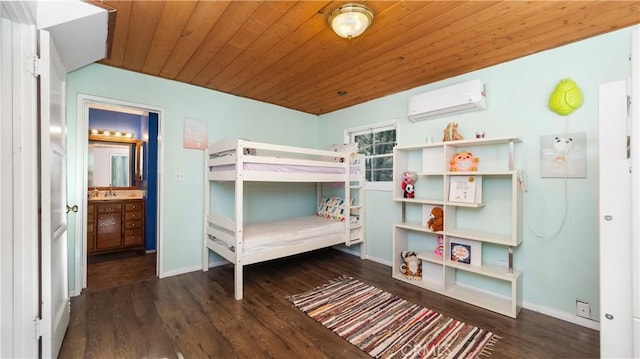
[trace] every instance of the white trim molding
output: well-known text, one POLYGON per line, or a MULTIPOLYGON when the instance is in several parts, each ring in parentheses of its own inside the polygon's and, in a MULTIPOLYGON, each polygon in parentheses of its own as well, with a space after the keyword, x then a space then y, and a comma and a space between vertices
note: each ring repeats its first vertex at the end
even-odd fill
MULTIPOLYGON (((76 255, 75 262, 76 267, 74 291, 72 295, 79 295, 82 288, 86 288, 87 272, 86 224, 87 220, 86 216, 88 184, 87 171, 88 166, 86 155, 88 151, 88 120, 89 108, 96 106, 102 108, 107 107, 114 110, 120 108, 127 112, 153 112, 158 114, 158 169, 157 214, 157 244, 156 248, 157 256, 156 274, 160 279, 174 274, 164 272, 164 267, 162 259, 164 236, 162 224, 164 220, 164 212, 162 204, 163 193, 165 186, 165 180, 163 175, 164 153, 164 147, 162 141, 164 130, 165 108, 123 100, 78 93, 76 107, 77 126, 76 145, 76 168, 81 168, 76 174, 76 198, 82 198, 78 205, 82 214, 82 224, 75 229, 75 251, 76 255)), ((186 269, 185 273, 192 270, 186 269)))

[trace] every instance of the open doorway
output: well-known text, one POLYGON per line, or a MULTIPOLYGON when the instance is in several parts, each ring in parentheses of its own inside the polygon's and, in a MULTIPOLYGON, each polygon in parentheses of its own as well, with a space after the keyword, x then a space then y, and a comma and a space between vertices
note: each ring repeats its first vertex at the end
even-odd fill
POLYGON ((80 96, 78 116, 78 141, 83 160, 82 198, 86 199, 81 232, 77 235, 76 250, 80 258, 76 258, 76 268, 81 268, 76 278, 83 289, 95 286, 112 286, 129 281, 135 281, 143 277, 157 277, 161 271, 158 253, 161 245, 161 237, 159 229, 159 157, 160 119, 163 110, 154 107, 109 99, 80 96))

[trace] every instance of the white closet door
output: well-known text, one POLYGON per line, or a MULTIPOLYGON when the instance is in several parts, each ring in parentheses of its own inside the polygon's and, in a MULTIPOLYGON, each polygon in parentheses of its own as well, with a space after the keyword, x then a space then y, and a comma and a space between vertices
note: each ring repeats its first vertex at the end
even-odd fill
POLYGON ((627 81, 619 81, 600 85, 599 92, 598 128, 599 132, 599 204, 600 300, 600 352, 602 358, 632 358, 633 349, 631 303, 632 296, 631 285, 631 183, 630 162, 627 149, 627 81))
POLYGON ((70 302, 68 284, 66 189, 66 118, 65 113, 66 97, 66 73, 48 31, 39 30, 40 52, 40 86, 41 156, 40 160, 41 180, 41 291, 42 305, 41 312, 42 356, 46 358, 54 358, 58 355, 70 318, 70 302))
POLYGON ((633 295, 632 294, 634 331, 633 330, 634 346, 633 357, 640 358, 640 26, 638 26, 632 31, 631 48, 631 96, 630 100, 631 144, 632 178, 632 195, 631 199, 632 207, 632 235, 631 239, 632 243, 632 280, 631 284, 633 295))

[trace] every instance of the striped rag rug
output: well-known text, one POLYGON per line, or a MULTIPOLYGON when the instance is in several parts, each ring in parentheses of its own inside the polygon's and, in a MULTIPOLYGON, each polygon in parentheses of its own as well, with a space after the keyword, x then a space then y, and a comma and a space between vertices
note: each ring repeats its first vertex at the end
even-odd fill
POLYGON ((411 303, 396 296, 347 276, 342 276, 322 286, 304 293, 289 296, 288 299, 299 309, 369 355, 376 358, 476 358, 480 356, 489 356, 498 337, 492 333, 442 315, 438 313, 411 303))

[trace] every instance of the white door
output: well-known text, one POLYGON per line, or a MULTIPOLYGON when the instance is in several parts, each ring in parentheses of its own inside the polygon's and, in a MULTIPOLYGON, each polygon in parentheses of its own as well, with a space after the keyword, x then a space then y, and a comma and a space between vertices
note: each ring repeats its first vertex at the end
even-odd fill
POLYGON ((66 165, 66 119, 65 115, 66 93, 66 74, 49 32, 40 29, 39 34, 40 68, 40 137, 41 149, 40 153, 41 203, 41 241, 40 245, 41 261, 41 277, 40 281, 41 301, 41 320, 40 329, 42 337, 42 357, 54 358, 58 355, 70 317, 70 301, 68 287, 67 260, 66 165))
POLYGON ((627 85, 625 80, 600 85, 599 92, 598 124, 599 134, 599 231, 600 275, 600 353, 602 358, 631 358, 633 351, 633 331, 631 310, 632 306, 631 273, 632 262, 631 247, 631 232, 632 228, 631 217, 631 165, 627 145, 627 85))

